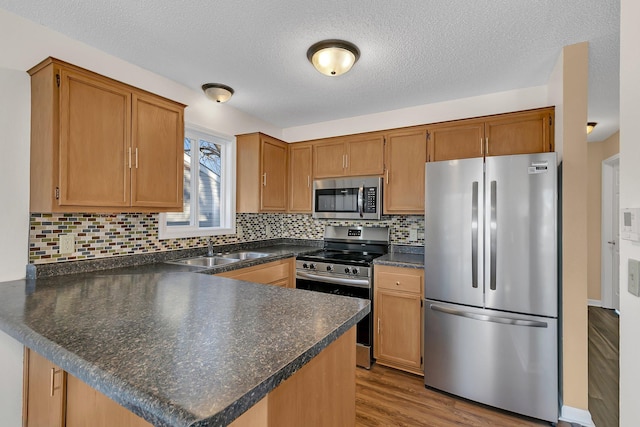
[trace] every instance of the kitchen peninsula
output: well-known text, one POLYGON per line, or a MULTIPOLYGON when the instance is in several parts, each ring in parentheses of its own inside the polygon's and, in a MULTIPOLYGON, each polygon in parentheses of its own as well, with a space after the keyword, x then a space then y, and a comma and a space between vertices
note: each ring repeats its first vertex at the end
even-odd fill
MULTIPOLYGON (((343 420, 355 419, 355 324, 370 311, 369 301, 257 284, 197 273, 171 264, 155 264, 30 280, 18 280, 0 284, 0 328, 35 352, 40 354, 69 374, 156 426, 195 426, 242 425, 243 414, 254 416, 249 425, 284 425, 283 420, 296 424, 295 417, 312 417, 315 423, 345 425, 343 420), (326 405, 314 414, 303 411, 326 405)), ((74 404, 67 395, 67 408, 74 404)))

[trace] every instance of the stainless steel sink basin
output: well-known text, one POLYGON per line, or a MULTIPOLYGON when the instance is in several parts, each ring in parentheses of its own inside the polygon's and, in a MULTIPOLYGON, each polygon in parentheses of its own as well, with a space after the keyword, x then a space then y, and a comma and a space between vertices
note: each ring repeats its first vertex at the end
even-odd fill
POLYGON ((220 255, 220 257, 227 259, 231 258, 232 259, 245 260, 249 259, 253 259, 265 257, 271 255, 267 253, 244 251, 240 252, 236 252, 220 255))
POLYGON ((223 257, 215 256, 211 257, 207 256, 202 256, 198 257, 188 258, 169 261, 166 262, 177 264, 206 267, 213 267, 218 265, 222 265, 240 261, 240 259, 235 257, 223 257))

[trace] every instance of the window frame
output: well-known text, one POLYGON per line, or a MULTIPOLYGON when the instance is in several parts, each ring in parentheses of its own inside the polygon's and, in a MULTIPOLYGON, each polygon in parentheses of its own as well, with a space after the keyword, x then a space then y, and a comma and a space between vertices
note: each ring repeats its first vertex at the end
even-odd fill
POLYGON ((191 124, 185 124, 184 138, 201 139, 210 139, 221 146, 221 180, 220 191, 222 195, 220 199, 220 227, 200 227, 197 220, 198 208, 198 197, 194 195, 193 189, 198 187, 199 182, 199 156, 191 155, 191 212, 189 225, 167 226, 167 213, 159 213, 158 235, 159 239, 184 238, 236 234, 236 223, 235 219, 236 209, 236 141, 235 137, 222 134, 203 127, 191 124), (194 172, 194 158, 198 160, 197 168, 194 172))

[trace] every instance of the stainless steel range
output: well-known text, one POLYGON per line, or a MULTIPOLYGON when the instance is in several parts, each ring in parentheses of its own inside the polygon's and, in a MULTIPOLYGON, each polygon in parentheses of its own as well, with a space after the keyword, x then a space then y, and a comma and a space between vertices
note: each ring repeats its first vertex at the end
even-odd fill
MULTIPOLYGON (((366 299, 373 300, 373 268, 372 263, 374 259, 387 253, 389 248, 389 227, 366 227, 326 226, 324 237, 324 248, 318 251, 298 256, 296 263, 296 288, 366 299)), ((371 312, 361 321, 357 325, 356 365, 367 369, 371 368, 372 358, 373 328, 373 317, 371 312)))

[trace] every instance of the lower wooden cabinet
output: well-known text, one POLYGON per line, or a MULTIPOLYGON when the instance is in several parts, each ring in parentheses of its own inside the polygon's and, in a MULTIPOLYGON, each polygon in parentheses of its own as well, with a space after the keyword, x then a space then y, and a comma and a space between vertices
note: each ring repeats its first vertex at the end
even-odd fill
POLYGON ((24 368, 23 414, 23 427, 110 427, 114 426, 123 427, 151 427, 151 424, 61 369, 37 353, 25 347, 24 368))
POLYGON ((374 346, 374 353, 377 363, 417 374, 423 375, 423 281, 424 276, 423 269, 405 268, 375 265, 374 270, 374 346))
POLYGON ((240 280, 257 283, 266 284, 290 288, 295 288, 295 258, 289 258, 280 260, 218 274, 217 276, 225 277, 240 280))

